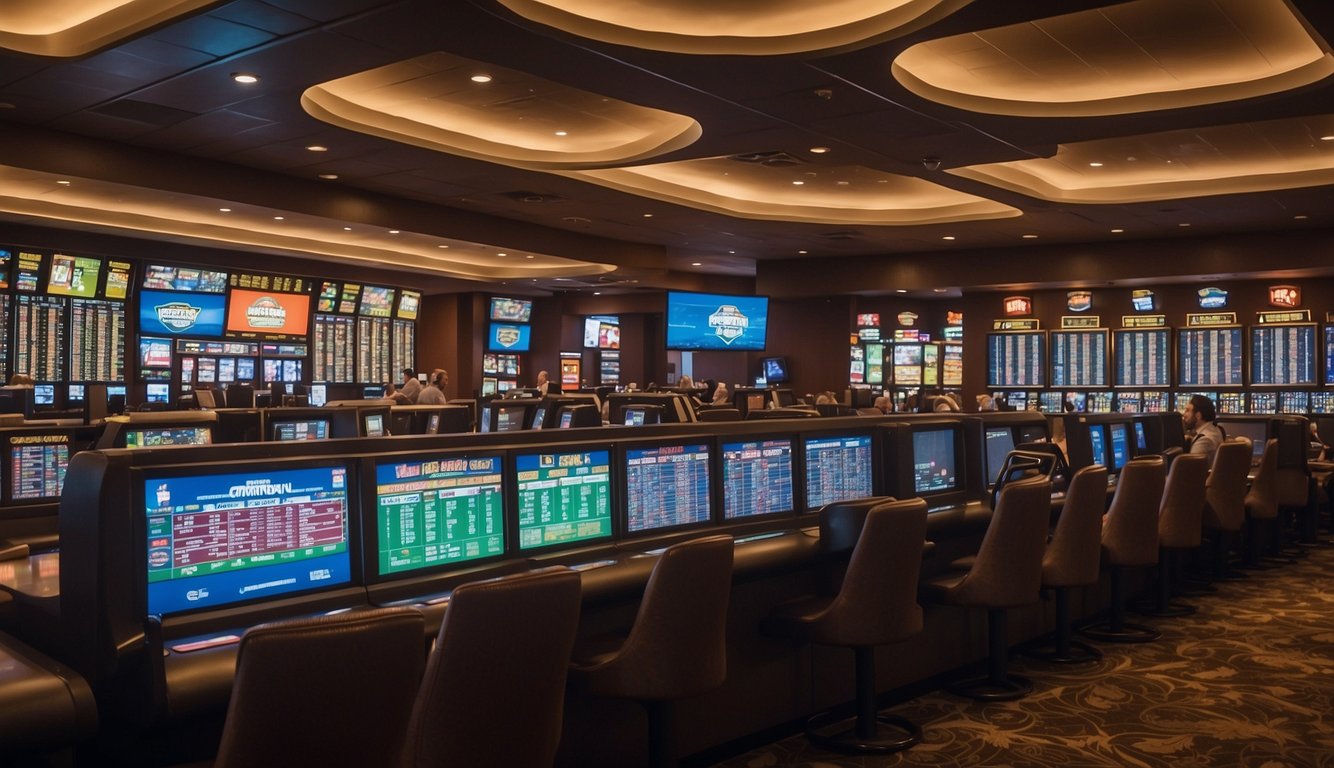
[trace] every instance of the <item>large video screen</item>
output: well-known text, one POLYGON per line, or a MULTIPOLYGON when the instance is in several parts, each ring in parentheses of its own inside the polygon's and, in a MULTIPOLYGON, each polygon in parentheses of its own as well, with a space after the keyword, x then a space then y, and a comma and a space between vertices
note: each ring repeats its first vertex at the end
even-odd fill
POLYGON ((611 538, 612 532, 610 454, 607 450, 554 451, 516 454, 518 513, 518 545, 521 550, 564 544, 611 538))
POLYGON ((805 438, 804 444, 806 487, 806 510, 814 511, 831 502, 873 496, 872 442, 870 434, 852 434, 805 438))
POLYGON ((226 311, 225 297, 220 294, 186 293, 172 293, 146 289, 141 291, 139 296, 140 332, 147 334, 166 334, 170 336, 215 337, 222 336, 226 311))
POLYGON ((304 336, 308 333, 310 313, 310 295, 290 294, 232 289, 228 303, 226 330, 230 333, 253 334, 261 336, 304 336))
POLYGON ((618 316, 592 316, 584 318, 584 326, 583 347, 593 349, 614 350, 620 348, 620 325, 618 316))
POLYGON ((1170 387, 1170 328, 1146 328, 1141 329, 1119 329, 1113 332, 1116 363, 1115 387, 1170 387))
POLYGON ((125 447, 132 449, 154 447, 208 445, 212 443, 212 431, 210 426, 163 426, 126 429, 124 433, 125 439, 125 447))
POLYGON ((1041 331, 988 333, 988 387, 1039 387, 1045 385, 1045 332, 1041 331))
POLYGON ((725 442, 721 445, 724 517, 729 519, 785 513, 794 511, 794 479, 792 442, 788 437, 738 442, 725 442))
POLYGON ((517 323, 529 323, 531 320, 532 300, 500 297, 493 297, 490 302, 490 319, 494 321, 517 323))
POLYGON ((736 296, 668 291, 667 295, 666 314, 666 347, 671 350, 733 350, 762 351, 766 346, 768 298, 763 296, 736 296))
POLYGON ((1054 330, 1049 334, 1051 369, 1051 387, 1071 387, 1108 386, 1108 332, 1104 330, 1054 330))
POLYGON ((625 453, 626 505, 628 512, 627 531, 640 532, 708 522, 711 514, 710 487, 710 447, 706 444, 628 447, 625 453))
POLYGON ((494 323, 490 324, 488 339, 488 350, 499 352, 528 352, 530 343, 530 326, 506 323, 494 323))
POLYGON ((99 282, 102 263, 97 258, 79 257, 57 253, 52 255, 52 264, 47 284, 47 292, 51 294, 91 298, 96 295, 99 282))
POLYGON ((348 536, 350 514, 347 467, 339 465, 281 469, 258 468, 245 472, 151 476, 144 479, 147 550, 147 613, 159 616, 345 584, 352 578, 348 536))
POLYGON ((359 314, 368 317, 374 317, 387 318, 391 317, 394 305, 395 289, 386 287, 366 285, 362 290, 360 298, 359 314))
POLYGON ((445 456, 423 460, 381 462, 376 465, 376 533, 378 544, 378 573, 382 576, 499 555, 504 553, 503 484, 502 456, 498 455, 445 456))
POLYGON ((1212 386, 1242 386, 1243 354, 1242 329, 1237 326, 1222 327, 1182 328, 1177 331, 1177 358, 1178 386, 1185 388, 1212 386))
POLYGON ((1250 385, 1308 386, 1316 384, 1316 365, 1320 353, 1317 347, 1315 324, 1260 325, 1251 327, 1250 370, 1250 385))

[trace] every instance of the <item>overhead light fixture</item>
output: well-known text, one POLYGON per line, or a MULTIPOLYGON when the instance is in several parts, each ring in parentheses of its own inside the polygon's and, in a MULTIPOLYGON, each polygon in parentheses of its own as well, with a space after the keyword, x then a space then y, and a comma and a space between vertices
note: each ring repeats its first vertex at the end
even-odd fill
POLYGON ((592 295, 597 296, 599 296, 603 294, 599 291, 594 291, 592 294, 592 295))
POLYGON ((804 181, 800 180, 796 180, 792 182, 792 184, 798 186, 803 185, 806 183, 804 181))
POLYGON ((642 214, 643 218, 651 218, 655 215, 651 213, 646 213, 642 214))
POLYGON ((236 82, 240 84, 254 84, 258 82, 260 78, 256 75, 248 73, 233 73, 231 77, 236 82))
POLYGON ((448 249, 450 246, 446 244, 442 244, 437 246, 438 248, 443 249, 448 249))
POLYGON ((559 131, 555 131, 555 135, 558 136, 563 137, 568 135, 568 132, 563 130, 557 130, 559 131))
POLYGON ((1327 135, 1319 137, 1321 141, 1334 141, 1334 135, 1327 135))
POLYGON ((491 75, 483 73, 479 73, 471 76, 470 81, 481 84, 488 83, 493 79, 491 75))
POLYGON ((1103 163, 1099 162, 1092 162, 1088 163, 1089 167, 1103 167, 1103 163))
POLYGON ((498 252, 497 255, 499 257, 507 257, 509 253, 505 252, 498 252))
POLYGON ((1292 217, 1296 220, 1304 220, 1310 217, 1307 216, 1309 215, 1299 214, 1292 217))
POLYGON ((944 288, 936 288, 932 289, 934 293, 946 293, 948 289, 944 288))
POLYGON ((830 151, 830 147, 817 146, 819 147, 813 147, 809 149, 809 152, 816 154, 824 154, 830 151))
POLYGON ((1119 228, 1115 228, 1110 230, 1110 232, 1116 234, 1123 233, 1124 229, 1119 228))
POLYGON ((388 233, 392 235, 395 235, 400 234, 400 230, 389 230, 388 233))
POLYGON ((328 147, 321 145, 309 145, 305 147, 305 149, 312 152, 324 152, 328 151, 328 147))
POLYGON ((899 288, 901 289, 896 289, 896 293, 903 294, 904 294, 908 293, 907 289, 903 289, 899 288))
POLYGON ((285 216, 274 216, 273 219, 277 221, 280 221, 285 220, 285 216))
POLYGON ((530 259, 535 259, 535 256, 531 254, 527 254, 529 255, 526 255, 526 258, 532 260, 530 259))
POLYGON ((346 227, 346 226, 342 228, 345 231, 352 231, 352 227, 346 227))
POLYGON ((229 213, 233 210, 231 208, 223 207, 218 209, 219 212, 228 213, 229 213))
POLYGON ((1179 223, 1178 226, 1183 228, 1192 226, 1190 225, 1192 224, 1185 222, 1181 223, 1179 223))
POLYGON ((799 250, 797 253, 800 255, 804 255, 808 254, 808 250, 799 250))
POLYGON ((698 267, 702 266, 702 262, 692 262, 691 266, 698 267))
POLYGON ((338 174, 327 173, 322 174, 318 174, 320 179, 329 180, 335 180, 339 178, 338 174))
POLYGON ((942 237, 942 240, 951 241, 956 240, 955 236, 947 235, 942 237))
POLYGON ((1022 237, 1024 239, 1037 239, 1039 235, 1033 234, 1023 234, 1022 237))

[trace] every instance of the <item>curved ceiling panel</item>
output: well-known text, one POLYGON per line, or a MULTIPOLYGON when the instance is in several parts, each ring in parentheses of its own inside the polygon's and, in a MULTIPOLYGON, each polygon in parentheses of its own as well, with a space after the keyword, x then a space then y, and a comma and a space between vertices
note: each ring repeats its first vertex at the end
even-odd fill
POLYGON ((1062 145, 1054 157, 957 168, 950 173, 1046 200, 1079 203, 1126 203, 1299 188, 1334 183, 1334 115, 1319 116, 1175 131, 1062 145))
POLYGON ((58 57, 70 57, 82 55, 126 38, 173 18, 213 3, 218 0, 4 0, 4 9, 0 16, 0 47, 31 54, 58 57))
POLYGON ((348 226, 345 221, 292 212, 275 217, 271 208, 83 178, 65 177, 0 165, 0 214, 109 229, 159 235, 182 241, 290 254, 472 280, 500 280, 597 275, 615 271, 615 266, 533 253, 512 251, 419 233, 394 231, 371 225, 348 226))
POLYGON ((748 0, 661 0, 629 3, 618 0, 498 0, 502 4, 525 18, 578 36, 626 46, 686 54, 773 55, 815 51, 865 44, 904 34, 966 6, 971 0, 775 0, 759 3, 748 0))
POLYGON ((895 78, 914 93, 938 103, 982 113, 1040 117, 1112 115, 1193 106, 1250 98, 1307 85, 1334 74, 1334 58, 1286 0, 1138 0, 1128 3, 939 39, 915 45, 899 55, 892 65, 895 78))
POLYGON ((448 153, 534 170, 583 169, 638 162, 689 145, 701 135, 700 125, 690 117, 623 102, 519 72, 444 53, 433 53, 313 86, 302 95, 302 105, 310 115, 346 129, 448 153))
POLYGON ((743 218, 825 224, 886 226, 931 224, 1021 216, 1021 210, 915 178, 897 175, 859 166, 777 166, 738 158, 720 157, 630 168, 575 172, 563 174, 641 196, 743 218))

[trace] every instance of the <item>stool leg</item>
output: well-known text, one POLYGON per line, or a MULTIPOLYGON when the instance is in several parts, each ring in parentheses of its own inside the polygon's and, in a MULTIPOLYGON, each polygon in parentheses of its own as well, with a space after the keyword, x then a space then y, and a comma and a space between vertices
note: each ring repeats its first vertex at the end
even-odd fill
POLYGON ((834 751, 858 754, 886 754, 906 749, 920 742, 922 733, 917 725, 901 717, 879 713, 876 696, 874 647, 854 647, 856 683, 856 715, 851 724, 846 721, 835 721, 832 712, 819 713, 808 720, 806 730, 808 739, 817 746, 834 751))
POLYGON ((1176 553, 1170 549, 1161 547, 1157 572, 1157 591, 1156 599, 1135 604, 1135 611, 1142 614, 1161 617, 1169 617, 1190 615, 1196 612, 1196 607, 1182 602, 1173 602, 1173 580, 1172 575, 1176 553))
POLYGON ((1125 568, 1115 565, 1111 570, 1111 578, 1112 590, 1108 621, 1091 625, 1082 629, 1082 634, 1095 640, 1120 643, 1142 643, 1157 640, 1161 635, 1158 631, 1143 625, 1125 622, 1125 568))
POLYGON ((648 715, 649 737, 649 763, 652 768, 674 768, 677 764, 674 751, 674 721, 672 703, 667 701, 646 701, 645 705, 648 715))
POLYGON ((1055 611, 1056 615, 1051 647, 1039 646, 1020 651, 1026 656, 1048 662, 1062 664, 1071 664, 1095 662, 1102 658, 1102 652, 1085 643, 1073 640, 1070 613, 1070 598, 1071 588, 1057 586, 1054 590, 1055 611))
POLYGON ((989 650, 987 675, 953 682, 946 685, 946 689, 957 695, 982 701, 1008 701, 1022 698, 1032 691, 1032 682, 1024 677, 1008 674, 1008 642, 1006 609, 992 607, 988 612, 988 638, 989 650))

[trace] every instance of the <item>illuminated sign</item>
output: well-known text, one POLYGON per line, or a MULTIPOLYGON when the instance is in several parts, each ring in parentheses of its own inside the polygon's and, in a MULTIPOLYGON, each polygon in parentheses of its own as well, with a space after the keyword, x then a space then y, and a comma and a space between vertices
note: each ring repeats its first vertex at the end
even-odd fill
POLYGON ((713 329, 716 336, 726 344, 730 345, 734 341, 744 335, 749 325, 749 318, 745 315, 734 305, 722 305, 708 317, 708 326, 713 329))
POLYGON ((1067 293, 1067 307, 1069 311, 1076 312, 1083 312, 1089 310, 1092 305, 1092 293, 1089 291, 1072 291, 1067 293))
POLYGON ((1226 307, 1229 294, 1227 290, 1216 287, 1206 287, 1198 290, 1199 306, 1206 309, 1216 309, 1226 307))
POLYGON ((914 325, 919 316, 915 313, 906 311, 898 314, 896 319, 900 325, 910 327, 914 325))
POLYGON ((233 288, 231 292, 228 307, 226 328, 230 332, 269 335, 306 335, 308 328, 308 316, 310 305, 310 295, 261 292, 233 288))
POLYGON ((1135 311, 1144 312, 1150 312, 1155 310, 1156 306, 1156 295, 1153 290, 1145 289, 1137 289, 1132 291, 1132 306, 1135 311))
POLYGON ((1014 296, 1003 299, 1004 314, 1007 316, 1020 316, 1032 314, 1033 306, 1031 298, 1022 296, 1014 296))
POLYGON ((1272 306, 1288 308, 1294 308, 1300 306, 1301 302, 1301 288, 1291 285, 1278 285, 1276 286, 1270 286, 1268 290, 1269 296, 1269 302, 1272 306))

